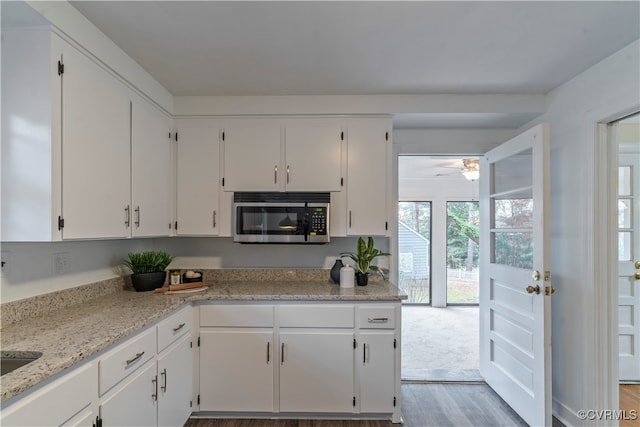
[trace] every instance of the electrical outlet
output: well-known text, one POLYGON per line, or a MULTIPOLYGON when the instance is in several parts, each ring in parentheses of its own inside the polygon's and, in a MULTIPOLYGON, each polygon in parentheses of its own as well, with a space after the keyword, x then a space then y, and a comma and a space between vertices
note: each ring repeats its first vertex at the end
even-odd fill
POLYGON ((64 274, 69 272, 70 268, 70 254, 67 252, 60 252, 58 253, 54 253, 52 257, 53 257, 53 274, 64 274))
POLYGON ((11 267, 10 252, 5 250, 6 251, 1 251, 1 257, 0 277, 5 278, 8 276, 10 267, 11 267))

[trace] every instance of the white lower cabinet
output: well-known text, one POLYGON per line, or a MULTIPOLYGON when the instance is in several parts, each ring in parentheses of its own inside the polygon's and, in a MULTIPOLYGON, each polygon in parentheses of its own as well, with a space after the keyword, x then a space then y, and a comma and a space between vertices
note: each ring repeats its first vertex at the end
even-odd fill
POLYGON ((274 383, 273 334, 272 330, 265 331, 240 328, 233 328, 228 330, 200 331, 200 409, 206 411, 272 412, 274 383))
POLYGON ((155 361, 149 361, 103 398, 100 404, 100 416, 103 427, 120 426, 156 426, 157 384, 156 366, 155 361))
POLYGON ((320 417, 345 414, 355 417, 360 413, 375 417, 390 418, 396 422, 400 419, 399 404, 399 351, 397 347, 399 326, 399 303, 380 304, 323 303, 234 304, 230 303, 200 305, 199 394, 201 416, 206 416, 212 413, 261 414, 306 414, 320 417))
POLYGON ((161 322, 119 345, 100 358, 100 417, 103 427, 120 426, 182 426, 190 416, 192 409, 192 388, 193 354, 191 336, 191 307, 186 307, 161 322))
POLYGON ((308 330, 310 331, 280 331, 280 412, 340 413, 352 412, 355 406, 354 383, 354 331, 338 331, 308 330))
POLYGON ((20 426, 91 426, 97 416, 93 404, 96 394, 98 377, 97 372, 97 366, 95 362, 88 362, 55 380, 31 392, 19 400, 8 405, 3 404, 1 410, 0 425, 7 427, 20 426))
POLYGON ((359 384, 360 388, 360 413, 386 413, 393 412, 397 401, 395 391, 395 366, 396 344, 395 331, 372 331, 360 332, 360 354, 356 359, 360 366, 359 384))
POLYGON ((157 364, 157 426, 182 426, 189 417, 192 411, 192 383, 193 361, 192 343, 190 334, 186 334, 175 343, 158 355, 157 364))

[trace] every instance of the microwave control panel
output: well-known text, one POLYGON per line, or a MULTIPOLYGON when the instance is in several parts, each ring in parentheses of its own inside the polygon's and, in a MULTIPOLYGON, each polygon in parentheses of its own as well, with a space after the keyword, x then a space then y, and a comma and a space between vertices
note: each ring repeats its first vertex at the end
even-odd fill
POLYGON ((309 235, 313 236, 316 235, 327 235, 327 209, 324 207, 314 207, 310 208, 309 217, 309 235))

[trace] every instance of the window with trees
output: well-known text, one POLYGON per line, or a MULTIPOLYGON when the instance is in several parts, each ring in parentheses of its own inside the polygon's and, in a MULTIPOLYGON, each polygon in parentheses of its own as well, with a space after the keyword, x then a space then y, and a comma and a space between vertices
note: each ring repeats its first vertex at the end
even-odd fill
POLYGON ((479 254, 479 202, 447 202, 447 304, 479 304, 479 274, 478 270, 479 254))
POLYGON ((398 260, 399 280, 399 286, 409 295, 406 303, 431 304, 431 225, 432 207, 430 201, 420 201, 418 202, 400 202, 398 212, 398 238, 399 256, 398 260))

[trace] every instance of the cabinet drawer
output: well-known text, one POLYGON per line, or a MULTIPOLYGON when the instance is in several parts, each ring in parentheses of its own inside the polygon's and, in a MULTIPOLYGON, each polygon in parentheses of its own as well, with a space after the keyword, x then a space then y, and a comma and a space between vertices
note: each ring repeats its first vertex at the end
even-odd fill
POLYGON ((99 392, 101 396, 112 387, 145 363, 148 360, 154 357, 156 350, 156 339, 155 328, 151 328, 137 336, 128 340, 107 353, 99 360, 99 392))
POLYGON ((158 353, 159 353, 178 338, 188 332, 192 329, 192 311, 191 307, 186 307, 177 313, 162 321, 157 325, 158 353))
POLYGON ((2 407, 0 424, 4 426, 28 426, 61 425, 71 418, 76 416, 80 412, 90 407, 91 403, 94 398, 97 385, 97 370, 94 362, 89 362, 80 367, 74 369, 67 374, 39 389, 26 395, 21 399, 10 405, 2 407))
POLYGON ((365 306, 359 308, 359 328, 364 329, 395 329, 395 306, 365 306))
POLYGON ((274 321, 274 305, 207 305, 200 307, 200 326, 225 327, 273 327, 274 321))
POLYGON ((279 307, 279 323, 281 327, 298 327, 302 328, 307 327, 342 328, 354 328, 354 305, 346 305, 315 304, 313 305, 289 305, 279 307))

